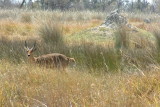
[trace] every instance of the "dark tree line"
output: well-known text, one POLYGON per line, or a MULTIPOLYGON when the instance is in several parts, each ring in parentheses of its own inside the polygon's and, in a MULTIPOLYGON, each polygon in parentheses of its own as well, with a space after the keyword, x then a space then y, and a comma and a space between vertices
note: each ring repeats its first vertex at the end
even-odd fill
MULTIPOLYGON (((43 9, 48 9, 55 10, 53 9, 67 10, 71 9, 80 10, 85 10, 83 9, 92 10, 98 10, 103 11, 116 9, 128 11, 136 11, 134 10, 143 11, 150 11, 154 12, 159 9, 158 3, 156 3, 160 0, 154 0, 155 3, 151 4, 146 0, 135 0, 137 1, 129 0, 34 0, 34 2, 31 0, 22 0, 21 4, 20 2, 19 4, 19 8, 29 7, 32 8, 38 8, 36 7, 43 9)), ((14 3, 10 1, 15 1, 13 0, 0 0, 1 7, 5 7, 5 6, 14 4, 14 3)))

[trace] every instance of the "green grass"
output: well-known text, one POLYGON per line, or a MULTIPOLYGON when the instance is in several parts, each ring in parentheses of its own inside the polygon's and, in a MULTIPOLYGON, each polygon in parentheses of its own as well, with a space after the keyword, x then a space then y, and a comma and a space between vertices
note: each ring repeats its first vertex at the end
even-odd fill
POLYGON ((159 106, 160 81, 159 78, 159 50, 159 40, 158 33, 152 33, 144 30, 140 30, 136 33, 127 31, 123 28, 121 32, 113 33, 115 30, 104 29, 102 28, 98 30, 88 29, 74 33, 71 35, 65 35, 61 29, 63 24, 68 25, 69 23, 68 30, 73 29, 85 28, 86 26, 91 27, 90 25, 80 27, 79 24, 86 24, 83 22, 98 23, 93 21, 96 19, 101 20, 105 18, 105 14, 97 12, 88 11, 82 12, 45 11, 34 11, 36 12, 25 10, 0 10, 0 23, 1 27, 0 40, 0 96, 0 107, 9 107, 14 106, 18 107, 29 106, 67 107, 70 106, 94 107, 117 106, 121 107, 122 106, 159 106), (64 54, 69 57, 74 57, 76 61, 76 67, 69 66, 66 73, 50 68, 51 69, 37 66, 32 63, 28 63, 26 53, 24 49, 24 43, 25 39, 27 42, 30 48, 36 40, 37 44, 37 49, 34 54, 36 56, 55 52, 64 54), (113 34, 108 36, 105 32, 113 34), (23 27, 20 25, 29 26, 29 27, 23 27), (7 19, 9 17, 12 23, 7 19), (70 24, 76 22, 75 25, 70 24), (14 24, 14 26, 10 26, 10 24, 14 24), (4 31, 2 27, 6 28, 4 31), (24 35, 23 32, 27 32, 24 35))
POLYGON ((83 42, 81 41, 95 42, 95 43, 98 42, 96 43, 101 42, 106 42, 107 38, 108 39, 105 35, 99 34, 95 34, 91 32, 87 31, 83 31, 72 35, 68 37, 65 38, 70 41, 83 42))

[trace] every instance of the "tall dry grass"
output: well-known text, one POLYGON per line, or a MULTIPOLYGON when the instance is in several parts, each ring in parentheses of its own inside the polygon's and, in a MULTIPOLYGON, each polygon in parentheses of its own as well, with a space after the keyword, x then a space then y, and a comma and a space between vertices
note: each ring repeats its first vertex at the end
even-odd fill
POLYGON ((1 77, 0 84, 1 82, 0 93, 0 105, 3 106, 45 106, 43 107, 50 106, 58 107, 79 106, 91 106, 95 107, 112 106, 159 106, 159 74, 158 69, 153 70, 149 72, 145 72, 144 75, 134 73, 130 74, 125 73, 107 74, 102 74, 98 76, 91 74, 86 71, 84 72, 82 71, 80 72, 72 70, 65 74, 49 69, 42 69, 33 65, 28 65, 24 63, 18 64, 20 65, 11 64, 5 61, 1 61, 0 67, 1 71, 0 75, 1 77))
POLYGON ((145 39, 144 35, 133 35, 132 33, 128 33, 125 29, 122 29, 114 35, 115 44, 115 48, 106 45, 102 45, 93 41, 89 41, 83 40, 79 42, 67 40, 70 36, 66 36, 63 30, 68 29, 69 34, 74 34, 74 33, 100 24, 105 15, 103 13, 86 11, 87 12, 72 12, 50 11, 37 11, 17 10, 19 11, 11 10, 0 11, 0 37, 1 35, 0 42, 0 78, 0 106, 14 106, 18 107, 25 106, 59 107, 78 106, 100 107, 111 106, 159 106, 159 92, 160 94, 159 85, 159 65, 158 56, 159 52, 154 50, 159 49, 159 40, 158 35, 160 34, 156 32, 154 40, 157 40, 157 45, 152 44, 151 40, 145 39), (28 64, 26 53, 24 50, 24 41, 27 40, 30 47, 36 40, 37 44, 37 51, 33 54, 37 56, 54 52, 61 53, 76 59, 77 66, 74 68, 70 67, 67 69, 67 73, 63 73, 56 70, 38 67, 33 64, 28 64), (139 44, 134 44, 133 40, 139 44), (85 24, 82 26, 79 24, 85 24), (29 25, 29 30, 27 29, 29 25))

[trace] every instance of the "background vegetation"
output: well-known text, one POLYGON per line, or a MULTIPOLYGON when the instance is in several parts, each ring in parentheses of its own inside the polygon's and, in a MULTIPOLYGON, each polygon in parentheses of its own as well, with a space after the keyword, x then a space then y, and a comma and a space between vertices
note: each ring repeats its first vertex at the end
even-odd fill
MULTIPOLYGON (((0 106, 17 106, 15 107, 30 106, 54 107, 83 106, 100 107, 109 106, 159 106, 160 94, 159 69, 160 57, 159 53, 160 49, 159 16, 155 13, 146 14, 144 13, 125 13, 129 21, 132 25, 136 26, 139 31, 135 33, 131 32, 124 28, 117 30, 107 30, 113 34, 111 35, 105 33, 95 32, 93 29, 103 23, 107 15, 107 12, 83 11, 66 11, 56 10, 52 11, 32 10, 22 10, 16 9, 8 10, 4 9, 0 11, 0 78, 0 106), (36 40, 37 44, 37 51, 35 52, 35 56, 55 52, 61 53, 76 59, 76 67, 69 67, 66 74, 53 69, 45 68, 36 66, 27 62, 27 57, 24 48, 24 41, 27 41, 30 48, 36 40), (150 24, 143 22, 147 17, 153 21, 150 24)), ((100 31, 104 31, 104 29, 100 29, 100 31)))

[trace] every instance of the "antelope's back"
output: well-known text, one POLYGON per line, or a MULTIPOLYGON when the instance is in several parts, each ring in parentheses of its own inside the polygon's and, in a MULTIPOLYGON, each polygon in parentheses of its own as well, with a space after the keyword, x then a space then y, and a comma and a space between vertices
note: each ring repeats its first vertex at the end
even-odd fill
POLYGON ((46 64, 54 64, 56 66, 60 64, 63 64, 61 65, 65 64, 64 65, 67 64, 68 64, 68 59, 65 55, 57 53, 51 53, 53 54, 48 54, 37 57, 37 58, 36 62, 41 64, 45 63, 46 64))

